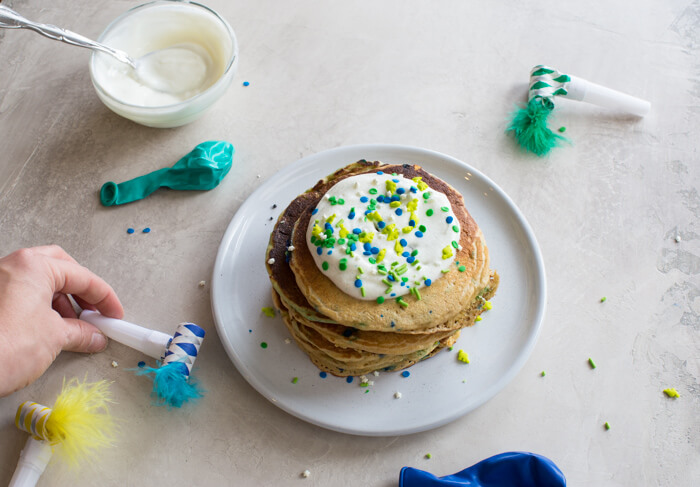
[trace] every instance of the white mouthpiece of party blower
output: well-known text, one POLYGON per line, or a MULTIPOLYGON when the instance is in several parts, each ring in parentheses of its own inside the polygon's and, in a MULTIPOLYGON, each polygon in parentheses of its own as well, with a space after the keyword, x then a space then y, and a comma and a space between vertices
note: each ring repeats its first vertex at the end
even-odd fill
POLYGON ((88 310, 84 310, 80 315, 80 319, 88 322, 94 325, 108 337, 129 347, 137 350, 153 358, 160 359, 163 357, 168 346, 173 337, 165 333, 159 331, 148 329, 126 321, 105 317, 96 311, 88 310))
POLYGON ((616 90, 611 89, 575 76, 564 74, 553 68, 543 65, 537 65, 530 72, 529 99, 539 97, 546 100, 551 100, 556 96, 561 96, 572 100, 581 101, 599 106, 642 117, 649 113, 651 106, 649 102, 616 90))
POLYGON ((17 466, 8 487, 34 487, 43 473, 52 455, 52 447, 48 442, 30 437, 29 437, 22 452, 17 466))

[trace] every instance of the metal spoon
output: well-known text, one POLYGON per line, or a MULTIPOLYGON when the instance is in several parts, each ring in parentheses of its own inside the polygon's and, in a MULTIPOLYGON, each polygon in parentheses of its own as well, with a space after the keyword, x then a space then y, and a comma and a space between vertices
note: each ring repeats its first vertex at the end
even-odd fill
POLYGON ((22 28, 29 29, 51 39, 61 41, 71 45, 87 48, 109 54, 121 62, 130 66, 138 79, 148 86, 158 91, 172 94, 176 94, 195 90, 202 87, 208 78, 208 66, 204 65, 198 76, 183 77, 178 75, 178 67, 173 65, 172 58, 180 58, 183 62, 183 66, 179 68, 180 73, 196 62, 199 55, 194 48, 184 45, 180 45, 151 52, 135 60, 125 52, 97 42, 71 31, 53 25, 34 22, 27 19, 15 11, 0 4, 0 28, 17 29, 22 28))

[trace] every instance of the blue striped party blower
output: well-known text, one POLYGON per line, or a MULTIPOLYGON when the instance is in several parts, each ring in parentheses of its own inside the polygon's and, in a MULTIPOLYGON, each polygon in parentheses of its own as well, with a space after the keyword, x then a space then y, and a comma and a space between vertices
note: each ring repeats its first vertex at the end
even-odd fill
POLYGON ((180 408, 185 402, 194 401, 203 395, 199 386, 190 375, 206 332, 194 323, 180 323, 173 337, 160 331, 148 329, 126 321, 106 317, 95 311, 83 310, 78 318, 93 324, 108 337, 158 360, 159 368, 147 367, 136 369, 136 375, 146 375, 153 380, 152 396, 157 398, 157 404, 180 408))

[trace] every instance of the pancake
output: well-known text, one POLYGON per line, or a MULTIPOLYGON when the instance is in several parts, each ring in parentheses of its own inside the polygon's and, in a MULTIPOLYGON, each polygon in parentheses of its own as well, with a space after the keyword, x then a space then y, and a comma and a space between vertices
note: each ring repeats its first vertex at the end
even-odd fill
MULTIPOLYGON (((299 289, 314 309, 338 323, 360 329, 385 332, 423 332, 456 317, 490 282, 488 250, 480 230, 464 206, 462 196, 445 182, 431 175, 417 166, 405 165, 379 166, 386 173, 398 173, 409 179, 420 177, 429 187, 446 195, 460 224, 460 249, 456 251, 455 266, 429 287, 421 289, 421 300, 411 300, 410 305, 405 308, 390 302, 380 305, 374 302, 356 299, 337 288, 330 279, 318 269, 306 242, 306 230, 312 216, 313 206, 303 211, 294 227, 291 240, 294 247, 289 263, 299 289)), ((459 328, 459 320, 453 321, 455 330, 459 328)))

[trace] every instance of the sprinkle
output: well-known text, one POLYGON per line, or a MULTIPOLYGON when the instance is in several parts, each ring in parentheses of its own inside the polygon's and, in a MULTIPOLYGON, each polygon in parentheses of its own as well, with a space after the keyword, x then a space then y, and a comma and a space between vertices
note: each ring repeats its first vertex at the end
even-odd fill
POLYGON ((459 247, 459 245, 457 241, 452 241, 451 244, 455 249, 458 249, 459 247))
POLYGON ((348 376, 346 379, 347 384, 348 383, 352 383, 354 379, 352 376, 348 376))
POLYGON ((261 342, 260 344, 261 348, 266 349, 268 346, 269 345, 265 342, 261 342))
POLYGON ((385 300, 386 299, 382 296, 378 296, 376 300, 378 304, 383 304, 385 300))
POLYGON ((357 288, 362 288, 363 284, 362 280, 358 279, 356 279, 354 283, 354 286, 357 288))
MULTIPOLYGON (((286 345, 291 344, 291 339, 289 338, 285 338, 284 342, 285 342, 286 345)), ((249 330, 249 332, 252 332, 252 330, 249 330)))
POLYGON ((425 281, 424 282, 427 287, 431 286, 432 282, 431 279, 425 279, 425 281))
POLYGON ((454 232, 458 233, 459 231, 459 227, 457 225, 453 225, 452 228, 454 232))
POLYGON ((323 270, 326 271, 328 270, 329 266, 328 262, 327 261, 323 261, 322 266, 323 270))
POLYGON ((457 357, 459 361, 469 364, 470 362, 468 354, 461 349, 458 351, 458 355, 457 357))
POLYGON ((370 188, 369 191, 369 193, 373 195, 377 194, 377 192, 378 192, 376 188, 370 188))
POLYGON ((492 308, 492 303, 489 301, 485 301, 483 304, 483 309, 487 310, 491 310, 492 308))
POLYGON ((419 238, 422 238, 423 236, 423 232, 419 230, 415 232, 415 236, 419 238))
POLYGON ((273 258, 269 258, 267 262, 269 265, 273 265, 275 263, 275 259, 273 258))
POLYGON ((431 453, 427 453, 425 456, 426 459, 431 459, 432 457, 431 453))
POLYGON ((432 216, 434 212, 433 213, 433 209, 429 209, 426 211, 426 215, 428 216, 432 216))
POLYGON ((145 367, 146 363, 143 361, 139 361, 137 365, 138 365, 139 368, 141 368, 145 367))
POLYGON ((589 358, 588 360, 589 366, 590 364, 591 369, 595 369, 596 367, 596 365, 592 358, 589 358))
POLYGON ((145 233, 150 233, 151 230, 150 227, 147 227, 143 229, 142 232, 145 233))
POLYGON ((291 246, 287 247, 287 251, 291 252, 295 250, 295 247, 293 245, 289 245, 291 246))
POLYGON ((668 388, 663 390, 664 394, 669 397, 672 398, 679 398, 680 396, 678 392, 675 388, 668 388))
POLYGON ((325 371, 321 371, 319 374, 319 376, 323 379, 325 379, 327 377, 327 373, 325 371))
POLYGON ((402 396, 401 392, 398 392, 398 391, 394 393, 394 398, 396 399, 400 399, 402 396))
POLYGON ((397 303, 404 308, 406 308, 410 305, 404 301, 403 298, 404 297, 399 296, 396 300, 397 303))
POLYGON ((244 81, 243 84, 243 86, 249 86, 250 84, 250 82, 248 81, 244 81))
POLYGON ((423 225, 421 225, 418 227, 420 232, 426 232, 427 228, 423 225))
POLYGON ((609 422, 605 422, 604 425, 605 430, 610 430, 611 426, 610 426, 609 422))
POLYGON ((202 280, 202 282, 201 280, 198 284, 199 287, 204 287, 206 284, 206 282, 202 280))
POLYGON ((467 268, 463 265, 460 265, 458 268, 459 272, 464 272, 466 269, 467 268))
POLYGON ((128 228, 127 231, 128 234, 132 234, 136 231, 132 228, 128 228))
POLYGON ((444 206, 440 208, 442 210, 440 211, 447 212, 449 211, 449 208, 445 206, 444 206))
POLYGON ((680 235, 676 235, 675 239, 674 239, 676 243, 679 243, 681 241, 681 237, 680 235))
POLYGON ((118 366, 118 362, 114 361, 113 362, 112 360, 111 365, 113 368, 117 368, 118 366))
POLYGON ((274 203, 271 208, 274 209, 278 208, 277 207, 276 203, 275 205, 274 203))
POLYGON ((341 271, 345 271, 347 268, 347 258, 341 258, 339 262, 339 268, 341 271))
POLYGON ((542 371, 540 375, 543 377, 547 374, 546 373, 545 371, 542 371))
POLYGON ((410 372, 408 371, 404 371, 400 374, 405 378, 406 378, 410 376, 410 372))
POLYGON ((557 130, 561 133, 564 133, 566 131, 566 127, 564 126, 561 127, 557 130))
POLYGON ((362 288, 361 286, 360 290, 362 298, 366 296, 366 292, 363 286, 362 288))
POLYGON ((298 377, 294 377, 291 381, 291 383, 296 384, 298 381, 298 377))
POLYGON ((600 301, 601 303, 605 302, 607 298, 605 296, 601 298, 600 301))
POLYGON ((275 316, 275 312, 274 308, 270 307, 264 307, 261 309, 264 314, 269 317, 273 317, 275 316))
POLYGON ((304 478, 308 478, 311 474, 311 472, 307 469, 301 473, 301 476, 304 478))
POLYGON ((453 217, 452 216, 448 216, 446 219, 446 221, 448 224, 452 223, 453 219, 453 217))

